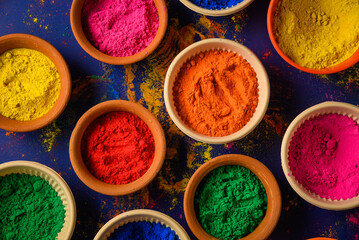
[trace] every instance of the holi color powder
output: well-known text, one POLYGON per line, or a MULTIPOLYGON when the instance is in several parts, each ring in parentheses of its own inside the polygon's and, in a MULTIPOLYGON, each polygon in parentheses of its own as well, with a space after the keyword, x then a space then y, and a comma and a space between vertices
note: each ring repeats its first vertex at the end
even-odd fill
POLYGON ((41 128, 42 134, 40 135, 41 141, 42 139, 42 144, 45 149, 45 151, 50 152, 55 144, 56 143, 56 139, 62 132, 61 128, 57 127, 55 123, 56 122, 54 122, 49 125, 42 129, 41 128))
POLYGON ((325 0, 309 1, 310 0, 299 1, 283 0, 278 2, 273 22, 274 35, 279 46, 284 53, 292 60, 301 66, 313 69, 321 69, 336 65, 344 61, 353 55, 358 48, 359 38, 358 40, 359 30, 357 24, 359 21, 359 2, 348 0, 333 0, 329 1, 325 0))
POLYGON ((152 163, 154 155, 154 141, 152 133, 146 123, 136 115, 126 112, 110 112, 99 117, 88 126, 83 136, 81 148, 85 163, 91 173, 100 180, 112 184, 125 184, 137 180, 148 170, 152 163))
POLYGON ((206 232, 219 239, 230 240, 243 238, 253 231, 263 219, 267 208, 267 196, 263 185, 253 172, 248 169, 241 166, 233 166, 229 165, 216 168, 206 175, 200 183, 195 193, 194 204, 198 221, 206 232))
POLYGON ((243 1, 244 0, 214 0, 210 1, 206 0, 189 0, 194 4, 203 8, 214 10, 219 10, 224 9, 235 6, 236 5, 243 1))
POLYGON ((157 32, 159 24, 159 16, 153 0, 136 0, 132 1, 108 0, 103 1, 97 0, 85 0, 82 12, 82 22, 85 35, 92 44, 102 52, 109 55, 118 57, 131 56, 141 51, 151 43, 157 32))
POLYGON ((235 53, 222 50, 209 50, 193 56, 182 65, 175 80, 173 90, 173 99, 176 110, 183 122, 189 127, 200 134, 218 137, 230 135, 244 127, 253 115, 258 103, 258 83, 256 73, 250 64, 242 57, 235 53))
POLYGON ((313 193, 317 194, 323 198, 336 200, 352 198, 359 195, 359 176, 358 172, 359 166, 359 150, 357 147, 359 144, 359 126, 354 120, 346 116, 337 114, 324 114, 305 121, 296 131, 290 143, 288 155, 289 165, 293 175, 300 184, 313 193))
POLYGON ((130 222, 126 224, 115 229, 113 233, 109 236, 108 240, 132 240, 136 239, 147 240, 155 240, 164 239, 175 240, 179 240, 179 239, 175 232, 171 229, 160 223, 151 222, 143 221, 139 221, 135 222, 130 222))

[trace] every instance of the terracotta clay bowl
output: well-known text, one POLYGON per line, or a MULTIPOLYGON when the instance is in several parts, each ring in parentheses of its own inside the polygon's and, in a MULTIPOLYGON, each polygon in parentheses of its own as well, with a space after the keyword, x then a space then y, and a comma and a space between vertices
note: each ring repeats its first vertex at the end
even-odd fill
POLYGON ((150 44, 144 49, 136 54, 131 56, 121 57, 115 57, 104 53, 99 50, 92 45, 88 40, 83 30, 82 25, 81 18, 82 8, 85 0, 73 0, 71 8, 70 17, 71 27, 75 37, 81 47, 90 55, 96 59, 102 62, 115 65, 122 65, 131 64, 139 61, 145 58, 151 54, 158 46, 163 38, 165 34, 168 22, 168 14, 166 4, 164 0, 154 0, 155 5, 157 9, 159 17, 159 25, 158 30, 154 38, 150 44))
POLYGON ((238 165, 246 168, 253 172, 256 175, 263 185, 265 189, 268 201, 266 213, 262 221, 253 232, 240 239, 243 240, 263 240, 268 238, 275 228, 279 219, 281 211, 281 195, 279 187, 275 178, 268 168, 263 164, 257 160, 247 156, 236 154, 231 154, 227 155, 223 155, 212 159, 201 166, 192 176, 187 186, 184 197, 184 211, 186 220, 190 228, 197 238, 201 240, 219 240, 208 233, 203 229, 196 216, 194 201, 196 190, 203 178, 211 171, 219 167, 229 165, 238 165))
POLYGON ((280 48, 278 43, 275 38, 274 33, 273 25, 276 8, 280 0, 271 0, 270 4, 269 5, 267 17, 267 23, 268 33, 273 46, 278 53, 287 63, 300 70, 306 72, 314 74, 327 74, 336 73, 346 69, 352 66, 358 62, 359 62, 359 47, 357 50, 353 55, 344 61, 336 65, 327 68, 319 69, 312 69, 305 67, 302 66, 298 64, 289 58, 280 48))
POLYGON ((251 4, 254 0, 244 0, 236 5, 232 6, 233 7, 228 7, 224 9, 207 9, 199 6, 195 4, 188 0, 180 0, 184 5, 193 11, 198 13, 201 14, 209 16, 225 16, 234 14, 244 9, 251 4))
POLYGON ((27 174, 33 176, 38 176, 42 178, 48 182, 57 193, 57 194, 61 199, 64 206, 65 214, 64 223, 62 228, 60 232, 58 233, 57 238, 58 239, 70 240, 73 234, 74 229, 76 224, 76 205, 74 197, 71 190, 67 184, 61 176, 57 172, 50 168, 42 164, 36 162, 30 161, 18 161, 12 161, 0 164, 0 176, 4 176, 12 174, 27 174))
POLYGON ((118 228, 126 224, 131 222, 144 221, 158 223, 164 225, 174 231, 180 240, 190 240, 190 238, 186 232, 183 228, 179 223, 169 216, 160 212, 152 210, 146 209, 137 209, 129 211, 120 214, 108 221, 99 231, 95 236, 94 240, 107 240, 114 231, 118 228))
POLYGON ((140 104, 122 100, 111 100, 96 105, 87 111, 78 121, 71 135, 69 149, 71 163, 75 172, 82 182, 90 188, 97 192, 107 195, 112 195, 114 196, 130 194, 144 187, 150 183, 161 169, 165 157, 166 145, 165 134, 159 122, 152 114, 152 113, 140 104), (147 124, 153 135, 155 144, 155 151, 152 164, 145 174, 138 179, 130 183, 117 185, 104 182, 98 179, 90 173, 83 159, 81 151, 81 144, 83 135, 89 125, 99 117, 107 113, 117 111, 128 112, 138 116, 147 124))
POLYGON ((59 116, 64 110, 70 98, 71 92, 71 76, 67 65, 61 54, 51 44, 44 40, 35 36, 26 34, 11 34, 0 37, 0 54, 8 50, 16 48, 25 48, 37 50, 47 56, 55 65, 60 75, 61 87, 59 97, 55 104, 50 111, 41 117, 36 119, 25 121, 21 121, 8 118, 4 116, 0 115, 0 128, 7 131, 20 132, 27 132, 39 129, 49 124, 59 117, 59 116))

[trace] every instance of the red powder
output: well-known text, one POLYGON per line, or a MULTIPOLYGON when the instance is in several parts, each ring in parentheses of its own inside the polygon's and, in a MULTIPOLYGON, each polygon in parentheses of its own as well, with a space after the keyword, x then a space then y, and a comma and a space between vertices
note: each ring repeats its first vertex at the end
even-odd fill
POLYGON ((82 155, 89 170, 96 178, 110 184, 125 184, 136 180, 146 173, 152 163, 154 156, 154 139, 150 130, 144 121, 137 116, 127 112, 111 112, 100 117, 89 125, 84 134, 82 142, 82 155))

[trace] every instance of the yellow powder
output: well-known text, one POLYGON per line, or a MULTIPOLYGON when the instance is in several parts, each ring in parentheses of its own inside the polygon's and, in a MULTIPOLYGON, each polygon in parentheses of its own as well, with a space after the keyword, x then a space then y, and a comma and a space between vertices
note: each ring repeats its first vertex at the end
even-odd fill
POLYGON ((295 62, 301 66, 313 69, 320 69, 336 65, 344 61, 354 54, 359 45, 359 0, 303 0, 299 1, 291 0, 280 0, 276 9, 273 26, 275 36, 279 46, 285 54, 295 62))
POLYGON ((44 115, 53 107, 59 96, 61 85, 59 74, 53 62, 43 54, 35 50, 23 48, 17 48, 6 51, 0 55, 0 114, 9 118, 23 121, 36 119, 44 115))

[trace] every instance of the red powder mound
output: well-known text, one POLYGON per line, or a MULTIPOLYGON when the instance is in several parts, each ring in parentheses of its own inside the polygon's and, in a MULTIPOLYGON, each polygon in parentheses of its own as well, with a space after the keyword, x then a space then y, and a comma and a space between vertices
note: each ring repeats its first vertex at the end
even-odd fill
POLYGON ((155 148, 153 135, 144 121, 137 116, 126 112, 111 112, 100 117, 90 124, 84 134, 82 142, 82 155, 89 170, 96 178, 110 184, 125 184, 136 180, 146 173, 153 161, 155 148))

